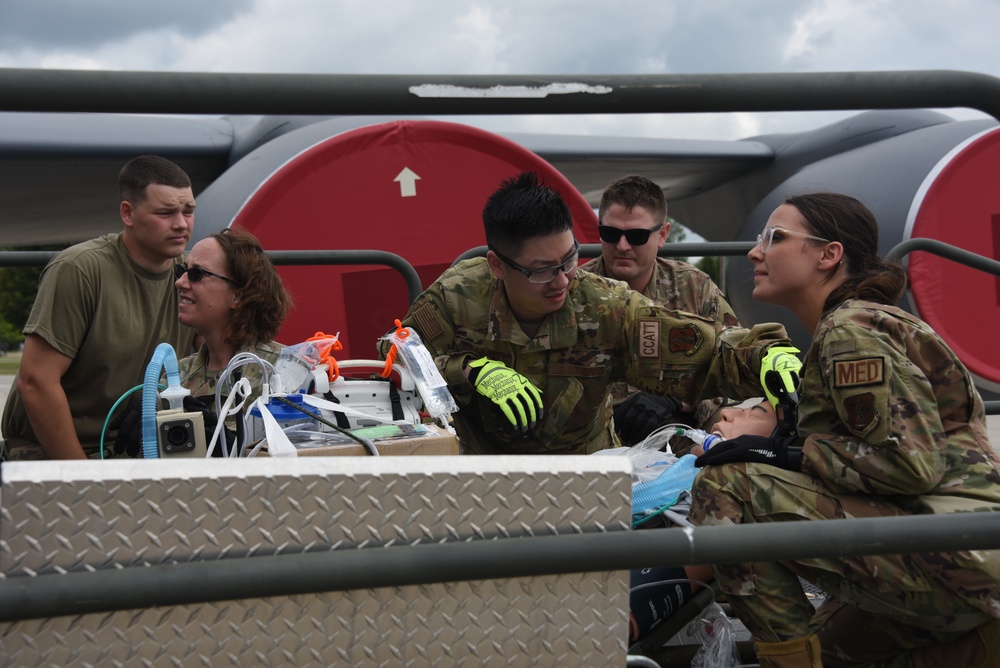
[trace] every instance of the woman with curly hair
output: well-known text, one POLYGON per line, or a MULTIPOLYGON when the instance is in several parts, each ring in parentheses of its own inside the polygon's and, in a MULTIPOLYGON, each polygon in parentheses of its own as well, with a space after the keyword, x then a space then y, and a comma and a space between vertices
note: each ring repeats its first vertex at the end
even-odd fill
MULTIPOLYGON (((292 306, 292 299, 269 258, 256 238, 249 231, 233 228, 211 235, 194 245, 185 263, 176 266, 180 322, 196 330, 204 342, 198 352, 179 361, 181 381, 197 398, 214 397, 216 384, 221 373, 238 352, 251 352, 274 364, 283 345, 272 341, 292 306)), ((249 365, 246 370, 252 371, 257 368, 249 365)))

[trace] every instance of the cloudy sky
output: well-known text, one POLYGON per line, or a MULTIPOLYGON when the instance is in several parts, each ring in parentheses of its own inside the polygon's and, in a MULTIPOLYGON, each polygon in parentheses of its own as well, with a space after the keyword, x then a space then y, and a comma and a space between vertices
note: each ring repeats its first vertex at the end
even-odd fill
MULTIPOLYGON (((698 2, 666 0, 514 0, 495 2, 460 0, 208 0, 4 0, 0 5, 0 67, 231 72, 421 74, 672 74, 922 69, 954 69, 1000 75, 1000 3, 990 0, 702 0, 698 2)), ((491 130, 725 139, 819 127, 846 112, 801 114, 727 114, 497 118, 467 119, 491 130)), ((961 118, 978 117, 974 111, 949 112, 961 118)))

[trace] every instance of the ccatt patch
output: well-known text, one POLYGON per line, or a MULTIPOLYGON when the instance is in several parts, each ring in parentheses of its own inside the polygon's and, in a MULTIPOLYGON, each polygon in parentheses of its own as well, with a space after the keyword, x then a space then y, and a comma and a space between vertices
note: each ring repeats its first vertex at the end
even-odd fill
POLYGON ((660 324, 659 320, 643 319, 638 320, 639 342, 639 346, 638 357, 648 359, 658 359, 660 347, 660 324))

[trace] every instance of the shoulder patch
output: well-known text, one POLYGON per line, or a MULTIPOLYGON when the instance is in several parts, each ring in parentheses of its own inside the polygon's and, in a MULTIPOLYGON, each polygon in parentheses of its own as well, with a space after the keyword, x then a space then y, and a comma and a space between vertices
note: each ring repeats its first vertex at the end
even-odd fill
POLYGON ((885 375, 885 362, 883 357, 870 357, 858 359, 834 362, 834 388, 839 389, 883 384, 886 380, 885 375))
POLYGON ((688 355, 694 354, 700 347, 703 341, 701 333, 696 327, 690 326, 683 326, 681 327, 671 327, 669 334, 669 350, 673 353, 682 353, 688 355))
POLYGON ((875 406, 875 395, 869 392, 843 398, 843 403, 846 414, 847 422, 846 426, 853 433, 863 438, 871 432, 879 422, 880 416, 875 406))
POLYGON ((735 315, 727 312, 723 317, 723 327, 725 328, 736 327, 740 326, 739 322, 735 315))
POLYGON ((436 315, 434 307, 430 303, 425 303, 413 312, 412 317, 416 323, 420 336, 428 340, 432 340, 443 332, 443 328, 436 315))
POLYGON ((660 325, 660 321, 653 319, 640 319, 638 322, 639 334, 639 350, 638 355, 640 358, 653 359, 658 359, 659 355, 661 334, 660 325))

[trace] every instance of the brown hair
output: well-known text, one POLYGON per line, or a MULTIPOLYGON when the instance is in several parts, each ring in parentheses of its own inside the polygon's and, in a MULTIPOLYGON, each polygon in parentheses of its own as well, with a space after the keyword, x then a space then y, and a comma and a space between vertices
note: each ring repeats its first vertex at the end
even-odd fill
POLYGON ((190 188, 192 185, 189 177, 178 165, 164 158, 152 154, 135 158, 130 161, 120 170, 118 182, 120 197, 123 201, 128 201, 133 205, 137 205, 146 199, 146 187, 152 184, 163 185, 175 188, 190 188))
POLYGON ((790 197, 784 202, 793 206, 802 214, 811 233, 828 240, 840 242, 843 246, 846 278, 828 297, 823 309, 827 310, 849 299, 859 299, 890 305, 897 303, 906 287, 906 272, 899 263, 882 259, 877 255, 878 241, 878 225, 874 215, 861 201, 847 195, 835 193, 815 193, 790 197))
POLYGON ((240 286, 240 300, 227 327, 226 340, 241 348, 249 343, 261 343, 273 340, 293 305, 293 299, 284 286, 271 260, 253 234, 241 228, 231 228, 211 235, 219 244, 227 261, 229 277, 240 286))
POLYGON ((635 206, 641 206, 652 214, 654 221, 659 224, 666 222, 667 210, 667 204, 663 191, 656 183, 645 177, 636 175, 628 175, 611 183, 603 192, 598 211, 598 218, 603 224, 603 218, 607 210, 614 204, 620 204, 630 212, 635 206))

